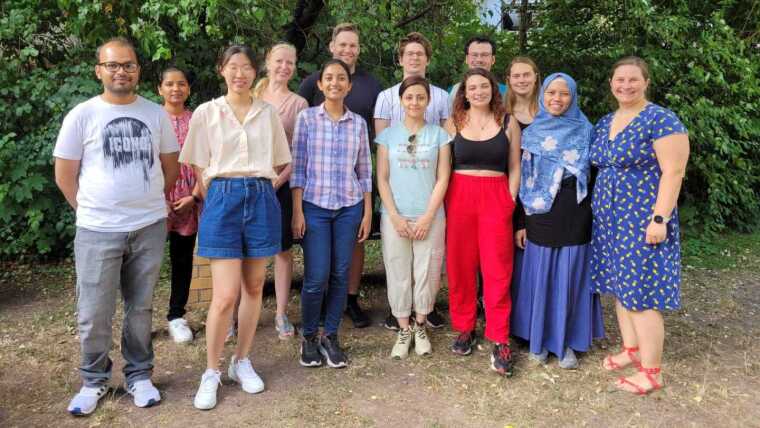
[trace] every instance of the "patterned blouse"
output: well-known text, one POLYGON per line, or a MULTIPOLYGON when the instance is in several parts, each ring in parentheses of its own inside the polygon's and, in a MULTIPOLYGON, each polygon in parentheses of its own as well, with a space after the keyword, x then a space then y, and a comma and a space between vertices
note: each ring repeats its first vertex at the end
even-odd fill
MULTIPOLYGON (((190 236, 197 233, 198 225, 198 218, 201 208, 200 204, 196 204, 193 209, 183 215, 179 215, 170 209, 167 222, 168 231, 177 233, 184 236, 190 236)), ((182 198, 191 195, 196 182, 193 169, 190 165, 184 164, 180 164, 180 172, 179 177, 174 187, 169 194, 169 202, 173 203, 182 198)), ((187 110, 178 116, 170 115, 172 125, 181 148, 183 147, 188 130, 192 112, 187 110)))

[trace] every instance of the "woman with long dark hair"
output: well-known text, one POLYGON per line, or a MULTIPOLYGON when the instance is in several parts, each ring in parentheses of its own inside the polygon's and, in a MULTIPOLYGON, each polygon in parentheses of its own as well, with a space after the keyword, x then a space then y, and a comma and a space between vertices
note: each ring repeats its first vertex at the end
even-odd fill
POLYGON ((291 160, 286 135, 276 111, 272 106, 251 96, 251 89, 256 75, 255 55, 249 46, 233 45, 225 50, 219 59, 218 70, 227 85, 226 95, 200 105, 192 117, 188 134, 179 161, 194 166, 197 177, 202 177, 206 198, 199 226, 198 255, 210 259, 213 289, 206 325, 207 351, 207 368, 202 377, 194 402, 196 409, 210 409, 215 407, 221 374, 218 368, 226 333, 230 325, 236 301, 240 294, 237 344, 229 365, 228 376, 249 393, 263 392, 264 384, 253 368, 249 357, 260 313, 266 269, 269 259, 280 251, 280 210, 272 182, 291 160))

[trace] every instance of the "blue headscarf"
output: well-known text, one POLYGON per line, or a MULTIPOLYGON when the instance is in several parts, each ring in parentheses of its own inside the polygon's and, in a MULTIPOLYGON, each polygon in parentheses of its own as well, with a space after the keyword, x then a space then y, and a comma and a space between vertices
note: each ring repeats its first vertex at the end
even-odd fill
POLYGON ((519 195, 527 215, 546 213, 550 210, 560 186, 565 170, 577 178, 577 202, 579 203, 586 197, 588 190, 588 181, 590 169, 589 154, 592 126, 578 106, 576 82, 569 75, 562 73, 553 73, 544 80, 539 97, 539 112, 530 126, 523 131, 522 140, 521 180, 519 195), (571 105, 561 116, 555 116, 549 113, 544 106, 544 91, 555 80, 561 78, 566 82, 571 94, 571 105))

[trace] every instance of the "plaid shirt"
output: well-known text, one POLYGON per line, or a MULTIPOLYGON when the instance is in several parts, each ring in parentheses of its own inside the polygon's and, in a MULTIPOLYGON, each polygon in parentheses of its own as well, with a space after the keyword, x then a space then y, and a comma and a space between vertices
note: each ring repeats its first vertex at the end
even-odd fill
POLYGON ((291 188, 303 188, 303 200, 326 209, 337 209, 354 205, 363 200, 363 194, 372 192, 372 169, 369 145, 367 124, 363 118, 347 109, 338 121, 332 121, 322 105, 303 110, 298 116, 295 127, 292 146, 293 158, 293 171, 290 183, 291 188))

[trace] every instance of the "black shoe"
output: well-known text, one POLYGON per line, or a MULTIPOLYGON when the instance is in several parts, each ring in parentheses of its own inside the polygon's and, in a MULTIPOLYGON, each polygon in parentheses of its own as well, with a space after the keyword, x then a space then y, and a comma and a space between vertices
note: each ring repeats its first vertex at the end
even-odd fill
POLYGON ((347 357, 340 346, 337 335, 325 335, 327 336, 322 336, 319 342, 319 351, 324 357, 328 365, 333 368, 342 368, 347 366, 347 357))
POLYGON ((472 347, 476 344, 476 340, 475 331, 470 331, 472 332, 461 333, 455 340, 451 347, 452 352, 458 355, 466 356, 472 353, 472 347))
POLYGON ((512 354, 508 344, 495 344, 491 356, 491 368, 501 375, 509 377, 513 375, 513 367, 512 354))
POLYGON ((304 336, 301 345, 300 365, 307 367, 320 367, 323 363, 320 353, 319 336, 316 334, 309 336, 304 336))
POLYGON ((395 331, 399 331, 400 327, 396 318, 391 314, 393 313, 389 313, 389 314, 386 318, 383 325, 387 329, 395 331))
POLYGON ((349 316, 353 324, 354 328, 362 328, 369 327, 370 323, 369 319, 365 313, 361 308, 357 302, 353 303, 348 303, 346 307, 345 313, 349 316))
POLYGON ((433 310, 428 314, 426 318, 426 322, 427 326, 431 328, 436 329, 444 327, 445 323, 443 316, 438 313, 434 307, 433 310))

